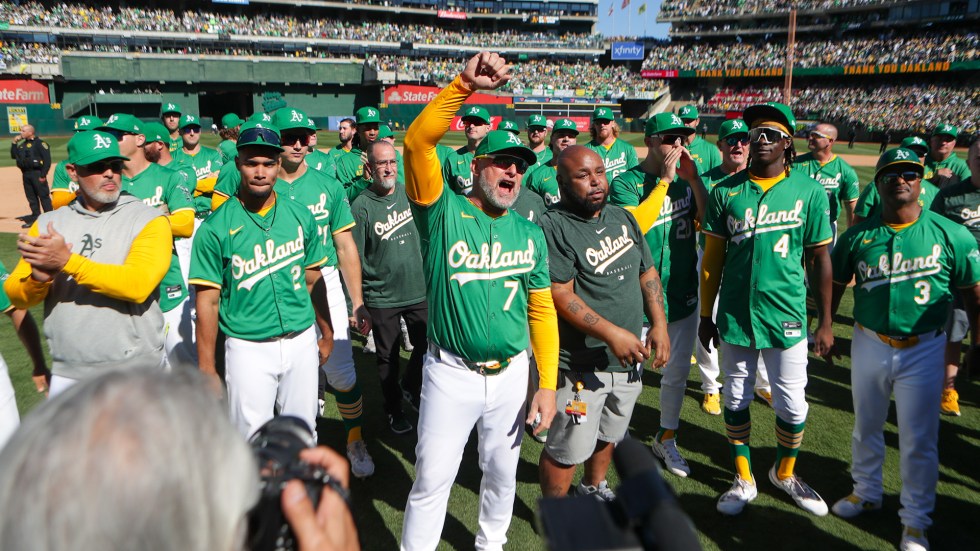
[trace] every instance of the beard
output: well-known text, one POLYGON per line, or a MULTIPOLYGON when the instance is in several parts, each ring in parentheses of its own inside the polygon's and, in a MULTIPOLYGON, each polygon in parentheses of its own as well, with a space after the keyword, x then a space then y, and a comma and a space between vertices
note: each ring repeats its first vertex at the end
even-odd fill
POLYGON ((384 191, 389 191, 393 189, 397 183, 397 176, 393 176, 389 178, 375 177, 375 181, 384 191))
POLYGON ((100 189, 93 191, 90 193, 85 193, 80 187, 79 189, 90 201, 104 205, 108 205, 114 203, 119 199, 121 192, 121 188, 117 187, 116 191, 105 191, 100 189))
POLYGON ((488 203, 495 208, 505 210, 512 207, 522 189, 518 188, 512 199, 498 196, 496 192, 499 188, 490 184, 486 179, 481 176, 477 176, 477 184, 481 189, 488 203))
POLYGON ((588 196, 583 197, 579 197, 567 191, 561 194, 563 201, 566 196, 578 213, 590 216, 601 210, 606 205, 609 196, 608 191, 605 193, 601 201, 597 202, 590 200, 588 196))
POLYGON ((144 156, 149 162, 154 163, 158 163, 162 156, 162 149, 150 149, 144 148, 144 156))

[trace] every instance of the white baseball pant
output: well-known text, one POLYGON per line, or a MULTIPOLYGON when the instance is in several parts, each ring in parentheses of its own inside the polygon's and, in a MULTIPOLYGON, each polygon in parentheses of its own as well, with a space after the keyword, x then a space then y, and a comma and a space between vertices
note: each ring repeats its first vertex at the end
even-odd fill
POLYGON ((400 549, 407 551, 434 550, 439 543, 445 519, 450 492, 457 474, 465 445, 475 424, 478 435, 479 462, 483 475, 480 488, 479 531, 476 536, 475 548, 481 550, 502 550, 511 520, 516 489, 516 472, 520 454, 525 414, 525 390, 528 378, 528 358, 525 352, 518 353, 503 372, 488 377, 470 370, 456 354, 431 344, 425 356, 416 452, 416 477, 407 502, 400 549))
POLYGON ((934 332, 921 336, 918 344, 899 351, 880 340, 874 332, 856 326, 853 334, 851 375, 855 422, 852 438, 852 473, 855 494, 865 500, 880 502, 883 494, 882 472, 885 455, 883 428, 888 414, 892 392, 895 397, 899 438, 900 468, 902 487, 900 498, 902 506, 899 515, 904 525, 924 530, 931 525, 930 513, 934 510, 939 463, 938 454, 939 411, 944 378, 944 351, 946 339, 934 332))
MULTIPOLYGON (((678 429, 680 413, 688 376, 691 370, 690 359, 690 352, 693 348, 696 340, 699 316, 697 309, 686 318, 667 324, 671 352, 669 362, 663 367, 660 385, 661 406, 660 427, 672 430, 678 429)), ((644 327, 644 338, 647 331, 644 327)))
POLYGON ((10 437, 16 430, 19 425, 19 414, 16 402, 14 390, 11 381, 9 377, 8 368, 2 356, 0 356, 0 450, 2 450, 5 444, 10 437))
POLYGON ((312 326, 303 331, 280 339, 259 342, 227 337, 225 343, 226 381, 228 392, 228 404, 231 421, 246 439, 277 414, 296 416, 305 421, 311 429, 315 432, 318 407, 317 374, 318 354, 315 331, 312 326))
MULTIPOLYGON (((193 238, 196 234, 196 232, 202 223, 201 219, 195 218, 194 223, 194 228, 192 232, 192 236, 188 238, 179 238, 174 240, 174 249, 177 254, 179 263, 185 287, 189 289, 190 292, 194 292, 194 287, 188 285, 189 273, 189 269, 191 258, 193 238)), ((196 304, 194 296, 190 296, 191 304, 196 304)))
POLYGON ((198 365, 193 304, 189 299, 185 299, 181 304, 163 313, 165 324, 165 350, 171 367, 179 369, 197 369, 198 365))
MULTIPOLYGON (((335 389, 341 391, 347 391, 354 387, 356 380, 356 374, 350 330, 349 317, 339 271, 335 266, 321 268, 326 290, 334 336, 334 344, 333 349, 328 359, 321 367, 326 374, 328 383, 335 389)), ((316 336, 320 336, 318 327, 316 336)))
POLYGON ((67 390, 78 382, 78 380, 65 377, 53 374, 49 386, 48 395, 48 399, 54 398, 56 396, 67 390))
POLYGON ((768 369, 772 386, 772 406, 779 418, 788 423, 795 424, 804 423, 809 409, 805 399, 805 388, 807 383, 808 347, 805 339, 786 349, 774 348, 758 349, 725 343, 721 343, 722 367, 725 377, 723 388, 724 407, 734 411, 740 411, 748 408, 753 399, 753 389, 760 358, 768 369))

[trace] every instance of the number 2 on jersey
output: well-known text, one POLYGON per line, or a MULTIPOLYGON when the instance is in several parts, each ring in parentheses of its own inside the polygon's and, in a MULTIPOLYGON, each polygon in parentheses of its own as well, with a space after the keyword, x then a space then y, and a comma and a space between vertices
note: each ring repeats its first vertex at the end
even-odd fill
POLYGON ((782 258, 787 258, 789 246, 789 234, 783 234, 773 247, 773 251, 780 254, 782 258))
POLYGON ((291 270, 294 286, 294 290, 301 290, 301 283, 298 281, 303 274, 303 269, 299 266, 293 266, 291 270))

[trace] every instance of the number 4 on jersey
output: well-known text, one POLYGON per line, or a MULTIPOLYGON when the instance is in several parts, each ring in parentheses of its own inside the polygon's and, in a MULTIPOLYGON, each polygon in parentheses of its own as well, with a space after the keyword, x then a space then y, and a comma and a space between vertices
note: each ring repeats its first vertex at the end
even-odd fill
POLYGON ((789 234, 784 234, 776 243, 773 248, 773 251, 780 254, 782 258, 786 258, 788 254, 789 250, 789 234))

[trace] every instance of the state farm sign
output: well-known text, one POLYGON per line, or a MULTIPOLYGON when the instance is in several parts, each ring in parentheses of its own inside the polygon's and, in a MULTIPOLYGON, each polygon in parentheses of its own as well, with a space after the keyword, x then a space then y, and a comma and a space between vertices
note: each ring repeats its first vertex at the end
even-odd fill
POLYGON ((48 88, 45 84, 32 80, 2 80, 0 83, 0 103, 19 104, 41 104, 50 103, 48 88))
MULTIPOLYGON (((385 103, 390 105, 403 104, 426 104, 432 101, 442 89, 437 87, 410 85, 396 85, 386 89, 384 93, 385 103)), ((472 95, 466 100, 465 104, 509 104, 513 99, 509 96, 499 96, 487 94, 477 93, 472 95)))

